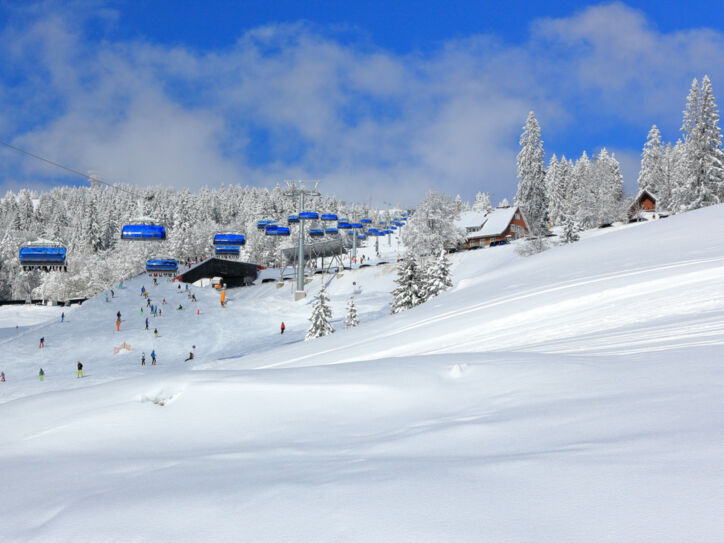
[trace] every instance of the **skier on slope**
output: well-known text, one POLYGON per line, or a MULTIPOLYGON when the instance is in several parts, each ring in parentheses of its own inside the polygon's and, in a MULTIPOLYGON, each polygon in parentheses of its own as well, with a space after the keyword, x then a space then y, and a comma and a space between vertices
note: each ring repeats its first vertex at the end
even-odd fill
POLYGON ((42 368, 40 368, 39 373, 39 380, 42 382, 44 379, 45 372, 44 371, 42 368))
POLYGON ((117 331, 120 331, 121 319, 117 317, 116 324, 117 331))
POLYGON ((43 348, 45 345, 45 338, 43 337, 41 337, 39 343, 39 348, 43 348))
POLYGON ((61 317, 61 323, 65 322, 64 321, 64 312, 62 312, 61 317))
POLYGON ((144 366, 146 365, 145 360, 145 352, 142 352, 141 361, 141 365, 144 366))
POLYGON ((149 322, 148 317, 146 317, 145 322, 145 330, 148 330, 149 328, 149 322))
POLYGON ((77 378, 79 378, 83 377, 83 371, 82 373, 83 365, 79 360, 77 363, 77 378))
POLYGON ((156 355, 155 350, 152 350, 151 355, 152 361, 152 365, 156 365, 156 355))
POLYGON ((6 381, 4 371, 0 371, 0 382, 4 382, 6 381))
POLYGON ((282 336, 284 332, 286 327, 285 328, 285 324, 283 321, 281 324, 280 331, 281 329, 281 331, 282 336))

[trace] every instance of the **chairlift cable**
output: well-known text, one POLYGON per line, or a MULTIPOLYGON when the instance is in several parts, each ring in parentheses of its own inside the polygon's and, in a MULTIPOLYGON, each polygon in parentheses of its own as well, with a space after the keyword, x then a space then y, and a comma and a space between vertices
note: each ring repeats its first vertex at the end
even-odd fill
POLYGON ((55 162, 30 152, 22 149, 0 140, 0 144, 6 147, 56 167, 83 178, 87 181, 92 180, 93 182, 97 182, 112 188, 125 192, 134 196, 138 195, 127 189, 121 187, 117 185, 111 184, 74 169, 55 162))

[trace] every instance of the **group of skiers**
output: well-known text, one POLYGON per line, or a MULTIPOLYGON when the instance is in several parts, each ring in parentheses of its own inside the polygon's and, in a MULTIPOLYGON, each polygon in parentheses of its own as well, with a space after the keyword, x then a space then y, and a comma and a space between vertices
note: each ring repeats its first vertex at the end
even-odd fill
MULTIPOLYGON (((156 365, 157 362, 155 350, 151 350, 151 365, 156 365)), ((141 365, 144 366, 146 365, 146 361, 145 352, 142 352, 141 361, 141 365)))
MULTIPOLYGON (((79 360, 77 363, 77 378, 81 378, 84 377, 83 372, 83 365, 79 360)), ((38 373, 39 379, 41 382, 44 380, 45 372, 41 367, 38 373)), ((6 379, 4 371, 0 371, 0 382, 6 382, 6 379)))
MULTIPOLYGON (((146 307, 149 308, 154 317, 161 314, 161 309, 154 305, 152 305, 146 289, 142 286, 141 291, 141 295, 147 299, 146 307)), ((120 310, 116 313, 116 330, 120 332, 120 327, 122 320, 122 316, 120 310)), ((83 365, 79 360, 76 365, 77 369, 77 378, 83 378, 83 365)), ((188 357, 183 361, 186 362, 195 359, 194 353, 197 346, 193 345, 188 357)), ((150 352, 151 360, 151 365, 157 365, 157 356, 155 349, 150 352)), ((40 368, 38 374, 40 382, 44 380, 45 372, 43 368, 40 368)), ((142 351, 141 362, 142 367, 146 365, 146 354, 142 351)), ((45 338, 43 335, 39 342, 39 348, 45 348, 45 338)), ((0 382, 5 382, 6 379, 4 371, 0 371, 0 382)), ((149 331, 149 320, 147 316, 145 319, 145 329, 149 331)), ((158 329, 154 327, 154 337, 159 338, 158 329)), ((190 294, 189 297, 193 302, 197 302, 194 294, 190 294)), ((64 322, 65 316, 64 311, 61 315, 61 323, 64 322)), ((283 334, 285 326, 282 321, 281 332, 283 334)), ((111 297, 115 298, 115 292, 111 289, 111 297)), ((178 310, 183 310, 182 304, 179 304, 178 310)), ((164 298, 162 302, 165 306, 167 300, 164 298)), ((154 277, 154 285, 158 284, 154 277)), ((143 306, 141 309, 141 315, 143 315, 143 306)), ((188 291, 188 284, 185 289, 188 291)), ((122 284, 119 288, 124 288, 122 284)), ((181 289, 180 284, 177 288, 181 289)), ((105 300, 108 301, 107 295, 105 300)))

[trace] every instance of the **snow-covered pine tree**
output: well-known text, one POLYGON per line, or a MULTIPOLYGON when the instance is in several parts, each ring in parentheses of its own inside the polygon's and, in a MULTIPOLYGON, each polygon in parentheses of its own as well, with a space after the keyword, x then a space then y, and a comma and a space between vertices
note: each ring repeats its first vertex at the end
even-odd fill
POLYGON ((571 243, 579 240, 578 228, 573 218, 566 219, 564 224, 563 239, 564 243, 571 243))
POLYGON ((529 113, 520 138, 521 150, 517 157, 517 173, 519 181, 515 202, 524 212, 533 234, 541 235, 547 231, 547 216, 548 206, 545 183, 545 173, 543 143, 541 139, 540 127, 532 110, 529 113))
POLYGON ((460 195, 458 194, 455 199, 454 202, 456 210, 458 216, 462 213, 468 211, 470 207, 468 203, 464 202, 463 201, 460 195))
POLYGON ((398 286, 392 292, 393 298, 391 313, 395 314, 419 305, 423 300, 423 287, 421 283, 422 277, 419 268, 412 255, 408 255, 407 259, 400 263, 397 270, 397 277, 395 282, 398 286))
POLYGON ((679 188, 685 185, 688 173, 688 168, 686 162, 685 146, 683 142, 680 138, 675 145, 667 147, 666 158, 668 182, 668 190, 666 194, 660 196, 662 202, 660 206, 656 203, 658 207, 671 211, 675 211, 678 207, 676 203, 677 195, 679 188))
POLYGON ((345 324, 345 328, 355 327, 359 325, 359 321, 356 307, 353 296, 351 296, 348 301, 346 311, 345 324))
POLYGON ((545 183, 547 195, 548 207, 547 215, 552 225, 556 225, 560 224, 563 206, 565 205, 565 188, 561 174, 562 170, 559 166, 559 163, 554 153, 549 162, 545 177, 545 183))
POLYGON ((505 208, 510 207, 510 204, 507 198, 504 197, 500 202, 497 207, 501 208, 505 208))
POLYGON ((592 169, 593 178, 591 181, 595 191, 595 208, 596 226, 606 223, 611 223, 622 218, 624 204, 623 197, 623 177, 620 171, 620 166, 614 155, 608 153, 604 147, 597 156, 592 169))
POLYGON ((104 247, 103 232, 98 220, 95 202, 93 198, 91 198, 85 212, 85 224, 83 225, 83 229, 86 236, 86 241, 90 250, 94 253, 101 251, 104 247))
POLYGON ((445 251, 441 251, 437 259, 431 261, 429 266, 424 275, 424 290, 423 297, 425 301, 440 294, 443 291, 453 286, 452 283, 450 267, 450 263, 445 251))
POLYGON ((322 287, 313 305, 312 313, 309 319, 311 324, 305 336, 305 340, 328 335, 336 331, 330 322, 332 315, 331 309, 329 306, 329 299, 326 292, 326 288, 322 287))
POLYGON ((715 195, 718 203, 724 201, 724 153, 722 149, 722 136, 719 124, 720 117, 709 76, 705 75, 702 82, 701 93, 701 106, 702 124, 701 128, 704 159, 703 163, 704 177, 711 190, 715 195))
POLYGON ((488 193, 478 192, 476 195, 475 201, 472 207, 472 211, 481 213, 485 213, 491 210, 492 206, 490 196, 488 193))
POLYGON ((664 188, 666 183, 666 164, 665 149, 662 144, 661 135, 656 125, 653 125, 648 134, 647 139, 642 152, 641 167, 638 179, 638 184, 639 190, 647 189, 658 196, 666 192, 664 188))
POLYGON ((677 212, 691 210, 719 203, 724 196, 724 156, 721 149, 722 138, 719 126, 719 115, 709 78, 705 75, 700 89, 696 77, 693 81, 687 100, 682 129, 684 144, 684 159, 685 179, 675 188, 672 199, 672 210, 677 212))
POLYGON ((571 172, 571 185, 572 193, 570 203, 574 214, 573 219, 582 229, 592 228, 598 226, 597 221, 597 191, 593 181, 592 163, 589 159, 585 149, 581 157, 576 161, 571 172))
POLYGON ((424 198, 417 206, 414 213, 405 226, 401 233, 401 241, 417 255, 423 256, 437 253, 441 248, 450 247, 455 247, 463 238, 462 232, 456 227, 454 223, 458 216, 455 204, 447 195, 433 191, 429 191, 424 198))

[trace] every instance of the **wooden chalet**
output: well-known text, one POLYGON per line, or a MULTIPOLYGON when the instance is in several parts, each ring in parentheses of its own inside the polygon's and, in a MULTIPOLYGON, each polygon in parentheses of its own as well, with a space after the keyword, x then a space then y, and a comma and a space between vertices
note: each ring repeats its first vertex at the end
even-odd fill
POLYGON ((499 207, 483 213, 473 211, 464 213, 456 223, 458 227, 465 230, 466 236, 463 246, 466 249, 489 246, 492 242, 505 240, 512 241, 529 235, 530 231, 527 221, 522 211, 516 206, 510 207, 499 207))
POLYGON ((657 206, 657 198, 649 189, 641 189, 637 195, 629 208, 628 214, 630 219, 640 215, 642 213, 653 213, 658 211, 657 206))

